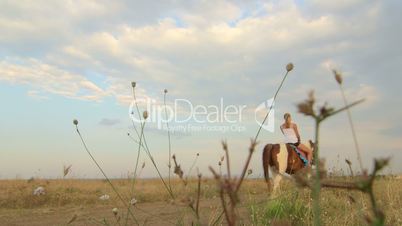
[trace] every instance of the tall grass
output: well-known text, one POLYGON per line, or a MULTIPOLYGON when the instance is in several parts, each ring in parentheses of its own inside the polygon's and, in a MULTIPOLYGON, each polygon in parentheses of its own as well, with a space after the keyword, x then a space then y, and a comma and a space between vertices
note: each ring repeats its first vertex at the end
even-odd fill
MULTIPOLYGON (((26 222, 36 225, 44 225, 49 222, 53 225, 64 225, 73 216, 72 211, 78 213, 78 219, 70 225, 84 225, 89 218, 101 220, 105 217, 110 224, 115 220, 111 210, 115 207, 119 208, 119 215, 124 226, 124 220, 125 208, 120 203, 110 186, 105 180, 97 179, 98 180, 69 178, 51 180, 37 179, 29 183, 25 180, 0 180, 0 219, 3 225, 21 225, 26 222), (33 196, 31 191, 38 186, 44 186, 47 192, 45 196, 33 196), (110 200, 106 201, 99 200, 99 196, 103 194, 111 194, 110 200)), ((238 222, 247 225, 267 225, 263 222, 293 221, 293 211, 282 211, 281 218, 274 218, 272 214, 265 214, 268 208, 272 210, 270 204, 276 200, 280 200, 289 203, 295 202, 303 204, 305 216, 300 220, 305 225, 312 225, 311 191, 307 188, 298 188, 291 180, 285 180, 281 185, 281 190, 276 199, 269 198, 266 189, 266 185, 263 179, 246 179, 243 183, 239 198, 242 202, 237 206, 238 214, 238 222), (255 208, 254 215, 257 219, 253 221, 251 208, 255 208)), ((170 198, 159 179, 147 179, 137 178, 135 191, 138 204, 132 208, 133 212, 142 226, 147 218, 147 225, 174 225, 177 218, 182 217, 183 225, 191 225, 191 222, 197 222, 195 213, 186 206, 182 205, 179 198, 176 204, 169 204, 170 198)), ((322 189, 321 199, 322 217, 322 225, 366 225, 365 216, 368 212, 372 217, 369 197, 357 190, 331 189, 322 189)), ((386 225, 402 225, 402 189, 402 180, 387 175, 387 177, 377 177, 373 189, 377 204, 386 215, 386 225)), ((200 192, 199 212, 201 225, 212 225, 222 210, 215 180, 203 176, 200 192)), ((172 177, 172 186, 180 197, 191 196, 196 200, 198 182, 197 178, 190 179, 186 188, 182 186, 182 182, 172 177)), ((132 182, 125 179, 112 179, 111 181, 122 194, 129 194, 132 182)), ((354 182, 356 178, 335 176, 327 178, 322 182, 326 183, 330 180, 354 182)), ((223 220, 214 225, 225 224, 224 215, 223 220)), ((130 218, 130 226, 135 224, 130 218)), ((85 225, 93 225, 92 220, 85 225)))

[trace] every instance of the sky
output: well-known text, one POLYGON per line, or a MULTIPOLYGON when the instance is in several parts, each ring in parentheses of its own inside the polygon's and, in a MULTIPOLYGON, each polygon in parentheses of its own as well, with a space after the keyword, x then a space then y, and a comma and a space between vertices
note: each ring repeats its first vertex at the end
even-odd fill
MULTIPOLYGON (((402 2, 397 0, 383 1, 358 0, 322 1, 314 0, 292 1, 99 1, 16 1, 0 0, 0 145, 0 179, 37 177, 44 178, 61 178, 63 165, 72 165, 71 178, 102 178, 101 174, 83 148, 72 121, 79 120, 79 128, 90 150, 109 177, 124 177, 134 169, 138 146, 126 134, 135 134, 130 116, 132 99, 131 81, 136 81, 136 94, 141 112, 146 109, 145 99, 162 106, 164 99, 164 89, 168 90, 166 97, 167 106, 173 107, 176 99, 186 100, 194 106, 222 106, 245 106, 238 122, 198 123, 193 120, 183 124, 171 122, 170 129, 192 125, 201 126, 200 131, 171 131, 171 148, 186 174, 199 152, 195 165, 204 176, 211 176, 207 166, 218 167, 218 160, 224 155, 220 140, 228 140, 233 173, 239 173, 246 159, 250 138, 255 136, 259 126, 256 122, 254 109, 273 96, 286 71, 285 66, 291 61, 294 65, 276 99, 272 121, 273 131, 263 129, 259 137, 259 144, 250 164, 254 177, 261 177, 262 169, 261 158, 263 146, 267 143, 280 143, 284 139, 278 129, 285 111, 291 113, 299 128, 303 141, 314 138, 314 121, 298 113, 296 104, 306 99, 309 91, 314 90, 319 105, 326 102, 336 108, 343 106, 339 88, 332 74, 332 68, 342 72, 346 96, 349 102, 366 97, 366 102, 351 109, 365 168, 371 169, 375 157, 391 157, 391 163, 385 173, 402 173, 402 120, 401 95, 402 31, 402 2), (234 130, 216 131, 209 129, 227 125, 235 125, 234 130)), ((358 171, 358 164, 346 113, 342 113, 322 123, 320 157, 325 159, 328 170, 347 172, 345 158, 350 159, 354 170, 358 171)), ((144 131, 149 148, 164 175, 167 175, 169 141, 167 131, 159 129, 156 123, 147 122, 144 131)), ((143 152, 139 162, 146 162, 142 177, 157 177, 157 173, 143 152)), ((189 106, 180 106, 176 113, 182 117, 190 113, 189 106)), ((259 120, 265 115, 263 110, 256 115, 259 120)))

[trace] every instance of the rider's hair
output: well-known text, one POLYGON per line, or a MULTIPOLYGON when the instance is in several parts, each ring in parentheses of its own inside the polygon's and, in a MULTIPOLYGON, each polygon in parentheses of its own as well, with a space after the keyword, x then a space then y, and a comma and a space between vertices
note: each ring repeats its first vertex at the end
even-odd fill
POLYGON ((285 121, 286 120, 290 117, 291 117, 290 113, 285 113, 284 116, 285 121))

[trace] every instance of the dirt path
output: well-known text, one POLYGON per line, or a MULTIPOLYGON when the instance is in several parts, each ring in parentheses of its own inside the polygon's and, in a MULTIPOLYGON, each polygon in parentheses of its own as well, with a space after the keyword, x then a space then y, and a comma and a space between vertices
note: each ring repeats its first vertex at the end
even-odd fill
MULTIPOLYGON (((113 205, 99 205, 90 207, 73 207, 51 208, 21 209, 4 209, 0 210, 0 225, 15 226, 21 226, 30 225, 34 226, 55 225, 65 225, 76 215, 76 220, 69 225, 81 226, 86 225, 103 225, 101 220, 106 219, 112 225, 119 225, 116 220, 112 212, 113 205)), ((196 219, 194 212, 182 203, 178 204, 171 204, 164 202, 153 202, 151 203, 145 203, 138 205, 132 210, 135 216, 140 225, 177 225, 181 223, 185 225, 191 224, 191 221, 196 219)), ((218 200, 203 200, 200 204, 201 222, 210 222, 220 212, 218 200)), ((118 216, 126 214, 126 209, 120 207, 118 216)), ((119 222, 124 226, 125 217, 122 217, 119 222)), ((130 225, 137 225, 130 217, 130 225)))

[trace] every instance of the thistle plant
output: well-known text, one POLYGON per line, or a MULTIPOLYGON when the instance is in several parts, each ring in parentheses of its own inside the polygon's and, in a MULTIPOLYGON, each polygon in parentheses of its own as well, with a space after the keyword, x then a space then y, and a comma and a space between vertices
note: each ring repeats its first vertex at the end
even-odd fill
MULTIPOLYGON (((133 197, 135 180, 136 180, 137 174, 138 165, 141 149, 144 150, 144 151, 151 161, 152 164, 156 170, 158 174, 158 175, 165 187, 172 199, 174 199, 174 196, 172 191, 170 185, 167 185, 161 174, 159 169, 151 153, 147 144, 146 139, 144 132, 145 123, 149 116, 149 112, 145 111, 141 114, 140 113, 139 107, 137 101, 135 89, 136 87, 136 82, 132 82, 132 86, 133 100, 135 103, 136 110, 139 117, 142 115, 143 121, 142 119, 140 123, 141 129, 139 134, 138 131, 134 122, 133 120, 132 124, 134 129, 138 137, 139 141, 135 143, 138 143, 138 149, 136 162, 135 166, 134 173, 132 180, 132 184, 130 194, 131 197, 133 197)), ((128 205, 127 210, 128 211, 130 211, 131 205, 128 205)), ((125 224, 127 225, 128 216, 127 218, 126 216, 126 222, 125 224)), ((130 134, 128 132, 128 136, 131 138, 130 134)), ((134 138, 133 141, 137 141, 134 138)), ((167 91, 167 89, 165 93, 166 95, 167 91)), ((132 114, 134 114, 133 111, 132 114)))
MULTIPOLYGON (((129 193, 130 199, 133 195, 134 191, 134 186, 137 175, 137 172, 140 155, 141 151, 141 147, 144 147, 143 140, 143 132, 145 124, 145 120, 141 122, 141 128, 140 133, 139 133, 135 124, 132 120, 132 124, 137 136, 139 140, 140 141, 137 141, 133 139, 138 145, 137 155, 133 176, 131 180, 132 181, 131 185, 130 194, 129 193)), ((139 117, 141 115, 139 111, 135 93, 136 84, 137 83, 133 81, 131 84, 132 86, 133 98, 135 102, 136 108, 139 117)), ((125 221, 125 225, 127 225, 128 221, 128 212, 130 211, 131 205, 127 205, 127 213, 125 221)), ((131 112, 132 115, 134 115, 134 112, 131 112)), ((128 132, 128 136, 131 137, 129 133, 128 132)))
MULTIPOLYGON (((201 191, 201 180, 202 174, 199 173, 198 168, 197 169, 197 179, 198 177, 197 186, 197 191, 195 203, 194 204, 194 200, 191 196, 186 198, 186 203, 189 208, 193 211, 196 217, 198 223, 195 225, 199 225, 200 215, 199 207, 201 191)), ((177 161, 177 157, 174 153, 172 157, 174 165, 174 174, 176 174, 180 179, 183 183, 184 187, 186 187, 187 189, 189 174, 190 176, 191 171, 195 164, 198 157, 199 157, 199 153, 197 153, 192 165, 189 170, 189 172, 185 178, 184 173, 177 161)), ((191 224, 194 225, 194 222, 191 224)))
MULTIPOLYGON (((140 108, 139 110, 138 102, 136 96, 135 87, 136 89, 136 82, 132 82, 132 90, 133 100, 135 104, 136 111, 139 118, 141 118, 141 115, 144 119, 144 111, 142 115, 140 112, 140 108)), ((139 140, 140 138, 140 133, 139 133, 137 128, 133 120, 132 123, 132 124, 138 138, 139 140)), ((142 134, 143 138, 143 142, 147 150, 148 149, 149 149, 146 141, 145 134, 142 134)), ((142 126, 142 124, 146 121, 141 121, 140 126, 142 126)), ((131 112, 132 115, 134 115, 134 112, 131 112)))
POLYGON ((313 201, 314 223, 315 226, 321 225, 320 212, 320 193, 321 185, 320 181, 321 179, 320 170, 319 146, 319 142, 320 126, 322 122, 330 117, 335 115, 356 105, 364 101, 364 99, 354 102, 344 107, 340 108, 336 110, 332 107, 328 107, 326 103, 316 111, 315 106, 316 100, 314 96, 314 92, 310 90, 308 97, 305 101, 298 104, 298 108, 299 112, 305 115, 313 118, 315 122, 315 132, 314 153, 313 151, 314 158, 314 162, 316 166, 314 184, 313 189, 313 201))
POLYGON ((75 125, 77 134, 78 134, 84 147, 84 148, 92 160, 105 178, 107 182, 110 186, 118 198, 122 203, 129 211, 128 212, 136 224, 139 225, 138 221, 132 212, 133 211, 130 211, 128 203, 125 200, 120 194, 117 189, 113 184, 100 165, 96 160, 88 148, 85 141, 82 136, 78 127, 78 120, 74 118, 73 123, 75 125))
POLYGON ((288 63, 286 66, 286 71, 285 75, 282 80, 279 86, 276 91, 272 100, 272 103, 260 126, 259 129, 258 129, 254 139, 254 142, 257 142, 258 137, 262 128, 262 126, 266 121, 273 107, 276 100, 277 96, 283 85, 290 71, 291 71, 295 68, 294 67, 293 63, 288 63))
POLYGON ((196 217, 197 222, 198 223, 194 224, 194 222, 190 225, 201 225, 200 222, 200 217, 199 208, 201 192, 201 181, 202 173, 201 175, 198 171, 197 178, 198 178, 197 182, 196 199, 194 202, 194 199, 192 197, 188 197, 186 201, 189 208, 192 210, 196 217))
POLYGON ((121 219, 119 215, 119 212, 118 207, 117 209, 116 207, 112 209, 112 212, 118 225, 120 226, 121 224, 120 223, 120 219, 121 219))
MULTIPOLYGON (((217 183, 219 193, 223 210, 222 214, 225 214, 226 222, 231 226, 236 224, 237 217, 236 212, 236 207, 239 202, 238 193, 247 171, 251 158, 255 151, 257 143, 252 140, 249 149, 249 153, 239 179, 233 178, 230 176, 230 164, 227 170, 227 177, 222 177, 221 173, 218 174, 211 166, 209 168, 213 175, 217 183), (226 200, 228 197, 228 201, 226 200)), ((226 141, 222 141, 222 146, 224 150, 227 154, 226 159, 228 159, 229 153, 228 145, 226 141)), ((217 222, 220 218, 220 215, 216 220, 217 222)))
POLYGON ((193 161, 191 166, 190 167, 185 180, 188 181, 188 180, 191 175, 192 170, 196 164, 199 156, 199 153, 196 153, 196 156, 193 161))
POLYGON ((175 153, 172 157, 172 158, 174 161, 175 166, 174 171, 174 172, 179 178, 183 180, 183 181, 186 186, 186 182, 183 178, 184 173, 182 169, 181 170, 181 166, 177 163, 177 161, 175 153))
POLYGON ((228 178, 231 178, 231 176, 230 163, 229 154, 228 147, 226 139, 225 141, 222 141, 222 145, 223 149, 225 152, 226 159, 227 171, 228 178))
POLYGON ((346 159, 345 160, 345 161, 348 166, 350 171, 351 177, 354 177, 354 174, 352 168, 352 162, 350 160, 346 159))
MULTIPOLYGON (((355 129, 352 118, 351 113, 349 109, 345 110, 347 111, 348 120, 350 125, 354 142, 356 152, 361 172, 364 172, 363 164, 362 162, 360 149, 356 134, 355 129)), ((344 104, 346 107, 348 104, 348 102, 346 98, 345 92, 343 86, 343 80, 342 75, 339 71, 335 70, 333 70, 334 76, 339 86, 344 104)))
MULTIPOLYGON (((160 172, 160 171, 153 157, 147 144, 146 138, 144 133, 139 134, 135 128, 137 127, 135 125, 133 121, 133 126, 139 139, 142 137, 144 145, 139 144, 139 146, 143 147, 143 149, 151 161, 152 164, 156 170, 159 177, 166 189, 172 199, 174 199, 175 198, 173 193, 171 189, 166 183, 160 172)), ((135 86, 136 88, 136 83, 134 82, 132 82, 133 92, 133 98, 138 116, 141 116, 139 108, 136 97, 135 86)), ((148 112, 146 111, 144 111, 142 115, 142 116, 144 119, 144 120, 141 124, 142 127, 148 117, 148 112)))
MULTIPOLYGON (((326 188, 341 189, 350 190, 354 190, 362 192, 368 195, 372 209, 373 217, 366 215, 365 218, 368 224, 375 226, 383 226, 385 223, 385 214, 381 210, 378 205, 376 201, 373 188, 375 179, 378 174, 383 168, 389 164, 389 158, 383 158, 381 159, 374 159, 374 166, 371 174, 369 175, 366 174, 364 175, 356 181, 348 182, 350 181, 340 182, 334 182, 324 178, 321 182, 321 187, 326 188)), ((299 173, 296 178, 298 184, 309 188, 314 189, 314 185, 308 179, 304 177, 299 173)), ((353 204, 355 201, 353 197, 349 196, 350 200, 353 204)))
POLYGON ((72 165, 66 166, 67 165, 63 165, 63 179, 70 173, 72 165))
POLYGON ((166 89, 164 89, 164 109, 166 121, 167 130, 168 138, 168 170, 169 168, 168 177, 168 182, 169 188, 171 191, 171 144, 170 131, 168 119, 167 109, 166 100, 166 96, 168 92, 168 90, 166 89))
MULTIPOLYGON (((141 129, 139 139, 137 154, 136 162, 135 166, 134 173, 132 180, 131 188, 130 193, 130 198, 132 198, 134 194, 134 189, 135 181, 137 177, 137 172, 140 155, 143 139, 144 136, 143 136, 145 124, 148 114, 145 110, 143 113, 143 117, 144 121, 141 124, 141 129)), ((130 211, 131 205, 128 205, 127 210, 126 218, 125 221, 125 225, 127 225, 128 221, 128 212, 130 211)), ((134 85, 133 87, 135 87, 134 85)))
POLYGON ((200 201, 201 187, 201 180, 202 174, 198 172, 198 181, 197 186, 198 184, 197 189, 197 195, 196 208, 196 212, 195 210, 196 214, 198 221, 200 217, 199 214, 199 205, 200 201))

